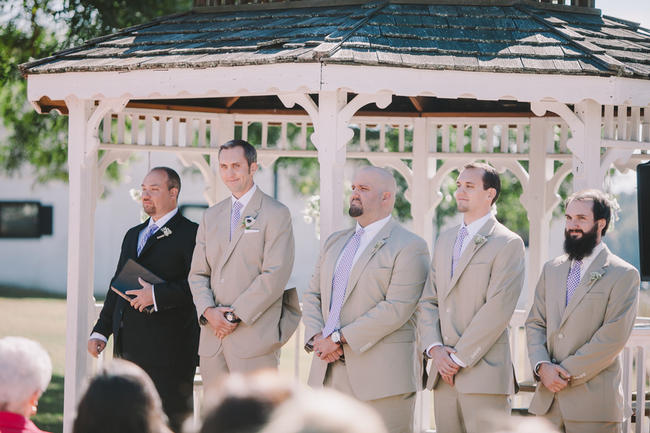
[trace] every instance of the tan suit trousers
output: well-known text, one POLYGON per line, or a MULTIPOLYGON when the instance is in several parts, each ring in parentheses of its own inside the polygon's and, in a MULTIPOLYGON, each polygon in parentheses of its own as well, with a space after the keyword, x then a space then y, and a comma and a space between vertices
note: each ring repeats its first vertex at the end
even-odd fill
POLYGON ((206 356, 200 356, 199 366, 204 385, 213 384, 223 379, 223 376, 234 372, 246 373, 262 369, 270 368, 277 369, 279 364, 279 351, 275 351, 269 354, 251 358, 241 358, 235 357, 231 359, 225 355, 223 351, 219 351, 216 355, 210 357, 206 356))
MULTIPOLYGON (((377 411, 382 418, 389 433, 413 433, 413 428, 416 393, 409 393, 391 396, 379 399, 363 401, 377 411)), ((332 388, 338 391, 354 397, 348 376, 347 369, 342 362, 337 361, 329 364, 324 382, 324 386, 332 388)))
POLYGON ((541 416, 544 418, 556 427, 561 433, 622 433, 622 423, 614 422, 580 422, 564 420, 556 399, 555 398, 548 412, 541 416))
POLYGON ((437 433, 484 433, 486 417, 510 415, 510 407, 508 396, 504 394, 470 394, 458 393, 456 389, 440 379, 434 391, 434 409, 436 428, 437 433))

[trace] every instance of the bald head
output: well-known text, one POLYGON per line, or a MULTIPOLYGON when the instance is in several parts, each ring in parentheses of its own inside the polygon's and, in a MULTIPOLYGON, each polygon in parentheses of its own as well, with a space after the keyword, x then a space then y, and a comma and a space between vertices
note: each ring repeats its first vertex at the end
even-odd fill
POLYGON ((352 195, 350 201, 350 208, 349 215, 357 219, 361 226, 365 226, 390 215, 394 207, 396 190, 396 182, 392 174, 383 168, 370 166, 359 169, 355 175, 352 187, 352 195))

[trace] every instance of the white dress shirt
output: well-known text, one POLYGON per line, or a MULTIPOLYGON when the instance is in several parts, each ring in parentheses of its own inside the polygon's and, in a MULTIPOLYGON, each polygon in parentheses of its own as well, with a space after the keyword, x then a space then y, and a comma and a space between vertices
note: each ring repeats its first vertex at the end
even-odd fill
MULTIPOLYGON (((467 231, 467 235, 463 241, 461 248, 461 256, 466 248, 472 241, 474 237, 493 215, 491 210, 486 214, 480 218, 467 225, 463 222, 459 228, 459 232, 462 227, 465 227, 467 231)), ((466 367, 466 364, 461 360, 454 354, 450 354, 451 359, 458 365, 461 367, 466 367)), ((426 355, 428 356, 431 349, 434 347, 443 345, 442 342, 435 342, 427 348, 426 355)))
MULTIPOLYGON (((369 245, 370 243, 381 229, 390 221, 391 215, 386 217, 369 224, 365 227, 363 227, 364 231, 363 235, 361 236, 360 243, 352 262, 351 269, 352 269, 361 255, 369 245)), ((342 254, 345 249, 345 246, 341 251, 341 253, 338 258, 334 269, 336 270, 340 261, 342 257, 342 254)), ((360 224, 357 221, 355 232, 361 228, 360 224)))
MULTIPOLYGON (((154 223, 160 230, 178 211, 177 207, 171 211, 160 218, 155 222, 153 218, 149 218, 149 223, 145 228, 141 230, 138 236, 138 245, 149 229, 154 223)), ((97 332, 93 332, 89 338, 90 339, 97 339, 102 341, 107 342, 107 337, 97 332)), ((152 285, 152 296, 153 300, 154 310, 157 313, 158 309, 156 301, 154 285, 152 285)))
POLYGON ((238 199, 232 195, 231 196, 231 203, 233 204, 238 201, 242 204, 241 213, 244 210, 250 201, 257 188, 256 184, 253 184, 253 185, 243 196, 238 199))

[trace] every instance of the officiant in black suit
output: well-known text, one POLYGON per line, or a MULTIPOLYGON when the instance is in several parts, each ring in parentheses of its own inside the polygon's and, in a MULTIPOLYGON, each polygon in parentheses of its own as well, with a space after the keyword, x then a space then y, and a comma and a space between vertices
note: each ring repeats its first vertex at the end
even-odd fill
POLYGON ((114 280, 128 260, 133 259, 166 282, 152 285, 140 278, 142 288, 125 292, 134 297, 130 303, 109 289, 101 313, 88 342, 88 352, 95 357, 105 348, 108 337, 114 335, 114 355, 134 362, 145 370, 153 380, 162 399, 164 409, 170 420, 170 425, 174 431, 179 432, 184 418, 192 412, 193 379, 197 362, 199 330, 195 308, 187 281, 196 237, 197 225, 178 213, 177 201, 181 186, 180 179, 175 171, 166 167, 156 167, 149 172, 142 183, 142 207, 150 217, 147 221, 128 230, 124 238, 114 280))

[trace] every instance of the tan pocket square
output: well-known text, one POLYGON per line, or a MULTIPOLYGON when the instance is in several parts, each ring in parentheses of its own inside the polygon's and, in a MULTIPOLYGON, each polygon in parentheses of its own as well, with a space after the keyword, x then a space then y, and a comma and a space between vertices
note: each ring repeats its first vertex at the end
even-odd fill
POLYGON ((246 234, 247 233, 258 233, 259 231, 259 229, 245 229, 244 233, 246 234))

